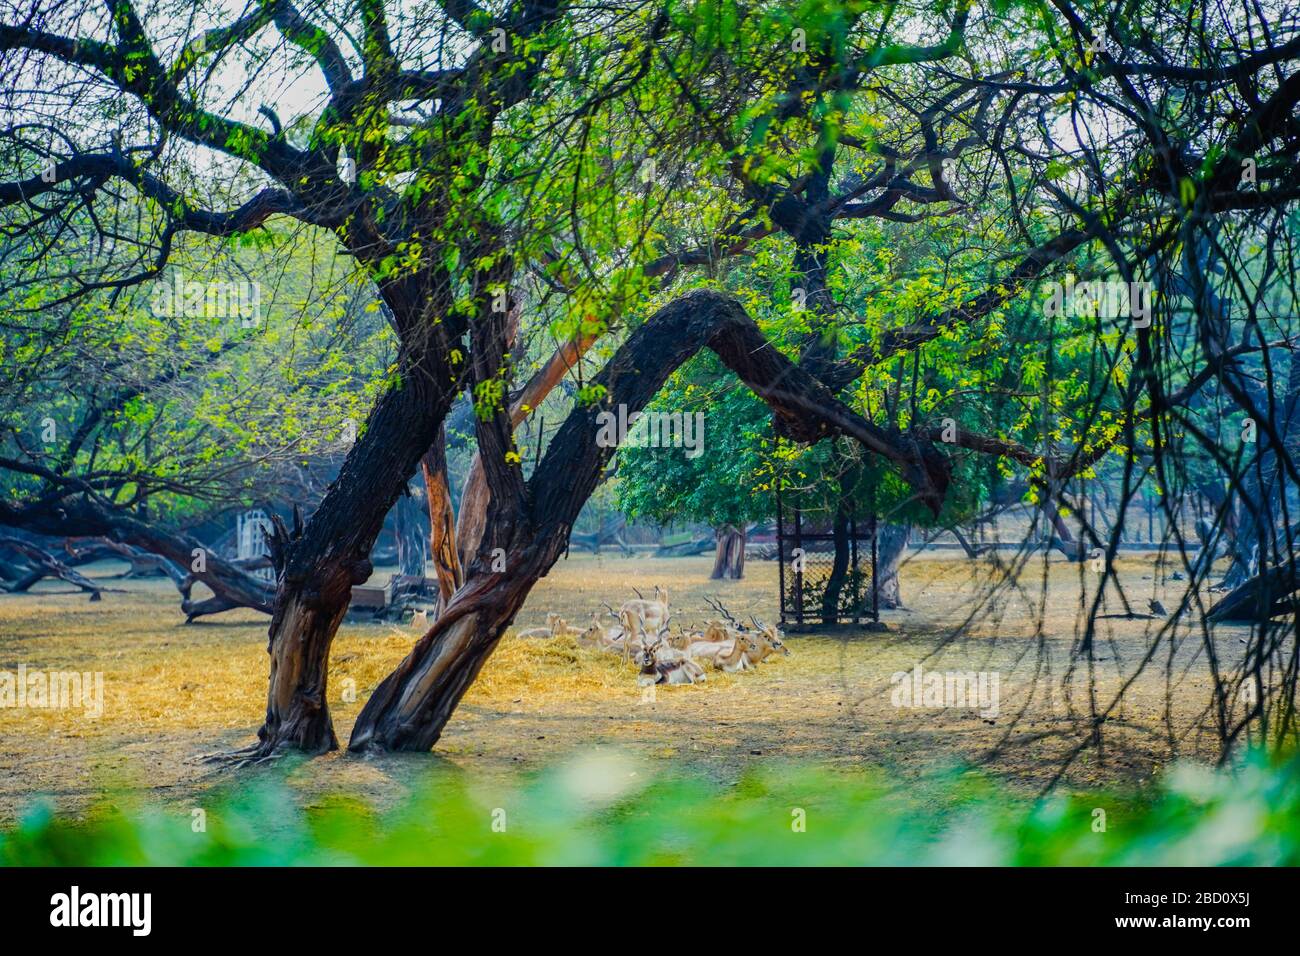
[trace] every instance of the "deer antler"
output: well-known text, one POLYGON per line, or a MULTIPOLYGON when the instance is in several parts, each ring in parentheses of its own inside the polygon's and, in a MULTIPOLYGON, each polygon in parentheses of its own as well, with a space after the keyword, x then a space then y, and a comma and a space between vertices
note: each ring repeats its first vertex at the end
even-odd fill
POLYGON ((732 626, 739 630, 743 630, 743 626, 725 607, 719 599, 709 599, 707 596, 705 599, 709 606, 719 613, 723 615, 732 626))

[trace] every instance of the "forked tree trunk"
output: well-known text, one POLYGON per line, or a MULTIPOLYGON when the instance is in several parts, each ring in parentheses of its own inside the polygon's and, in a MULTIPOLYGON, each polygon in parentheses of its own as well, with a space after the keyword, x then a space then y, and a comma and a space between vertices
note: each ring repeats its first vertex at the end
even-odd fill
POLYGON ((290 537, 279 524, 272 543, 279 573, 276 607, 270 628, 271 667, 266 718, 258 733, 261 755, 292 747, 312 754, 338 748, 327 701, 328 656, 332 640, 349 605, 352 587, 365 582, 373 570, 369 556, 388 514, 434 440, 455 394, 439 349, 427 348, 417 357, 407 357, 401 379, 384 394, 307 525, 290 537))
POLYGON ((716 540, 715 563, 710 575, 711 580, 727 578, 737 580, 743 578, 744 570, 746 534, 743 525, 738 527, 730 524, 724 524, 715 531, 716 540))
MULTIPOLYGON (((525 487, 518 469, 505 462, 509 423, 499 416, 489 431, 481 420, 476 426, 494 496, 481 548, 467 568, 467 583, 393 673, 372 694, 355 723, 349 750, 427 750, 437 742, 448 719, 535 585, 563 552, 575 519, 603 476, 613 450, 598 443, 598 416, 625 404, 629 413, 645 408, 671 372, 706 345, 772 408, 778 432, 791 440, 814 441, 840 434, 852 437, 901 466, 923 500, 937 513, 950 476, 947 463, 933 447, 878 428, 834 399, 826 387, 771 346, 739 304, 712 291, 699 290, 673 301, 631 334, 592 384, 605 389, 602 402, 574 410, 551 442, 545 457, 525 487), (482 557, 491 545, 504 551, 504 570, 494 571, 482 557)), ((490 355, 474 359, 496 369, 490 355)))

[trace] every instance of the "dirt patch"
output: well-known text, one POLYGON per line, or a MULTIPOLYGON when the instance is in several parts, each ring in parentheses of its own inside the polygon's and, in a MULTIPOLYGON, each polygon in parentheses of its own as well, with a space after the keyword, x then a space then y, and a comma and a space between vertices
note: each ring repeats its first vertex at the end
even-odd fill
MULTIPOLYGON (((912 783, 938 768, 977 763, 1028 791, 1045 785, 1091 732, 1093 707, 1105 711, 1122 686, 1129 688, 1102 725, 1103 760, 1091 751, 1072 763, 1062 781, 1072 788, 1146 780, 1175 755, 1213 757, 1214 741, 1203 720, 1212 685, 1200 628, 1191 614, 1176 623, 1153 661, 1142 663, 1163 620, 1102 619, 1094 639, 1092 704, 1087 667, 1069 668, 1082 636, 1077 627, 1088 570, 1055 558, 1026 567, 1021 588, 1004 591, 992 610, 986 603, 992 565, 942 554, 914 559, 903 567, 903 593, 910 609, 885 613, 889 631, 789 636, 790 655, 738 676, 712 672, 703 685, 657 689, 654 702, 643 702, 632 665, 564 640, 505 639, 447 728, 433 755, 356 758, 337 753, 294 766, 286 776, 307 802, 341 788, 384 805, 406 793, 432 765, 475 773, 489 786, 584 747, 614 744, 719 781, 731 782, 756 760, 810 760, 840 768, 883 767, 912 783), (974 702, 899 707, 897 673, 953 675, 997 675, 997 713, 974 702)), ((174 589, 163 580, 121 582, 125 589, 93 604, 52 582, 28 595, 0 595, 0 670, 103 672, 103 715, 93 720, 77 709, 0 709, 0 820, 9 821, 39 794, 65 810, 84 811, 107 793, 127 793, 183 808, 231 778, 197 761, 203 754, 249 743, 264 713, 267 672, 266 619, 248 611, 184 627, 174 589)), ((776 620, 776 565, 752 560, 741 582, 708 580, 711 558, 667 559, 576 556, 561 562, 537 588, 518 623, 519 629, 543 624, 548 610, 584 625, 593 613, 658 584, 669 587, 674 623, 700 622, 711 614, 703 598, 717 595, 735 612, 776 620)), ((345 625, 333 647, 330 707, 343 742, 368 694, 411 647, 416 630, 392 625, 345 625)), ((1150 557, 1123 559, 1118 571, 1134 605, 1154 598, 1176 608, 1183 584, 1165 581, 1150 557)), ((1240 628, 1217 630, 1215 647, 1224 662, 1241 655, 1240 628)), ((89 573, 112 574, 108 564, 89 573)))

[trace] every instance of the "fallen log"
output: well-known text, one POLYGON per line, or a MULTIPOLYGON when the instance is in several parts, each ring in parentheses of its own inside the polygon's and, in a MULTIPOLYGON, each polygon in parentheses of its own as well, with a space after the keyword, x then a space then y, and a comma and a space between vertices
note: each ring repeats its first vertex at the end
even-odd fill
POLYGON ((81 563, 108 558, 114 558, 127 561, 130 567, 121 577, 129 578, 168 574, 168 570, 163 566, 168 562, 160 556, 126 543, 114 541, 106 537, 69 539, 65 542, 64 549, 81 563))
POLYGON ((34 569, 27 575, 7 588, 12 592, 23 592, 29 590, 33 584, 45 577, 56 577, 74 585, 84 592, 90 593, 90 601, 101 601, 103 588, 33 543, 15 537, 3 536, 0 540, 0 544, 17 553, 35 565, 34 569))
POLYGON ((1291 613, 1295 607, 1293 596, 1300 588, 1300 571, 1293 562, 1270 568, 1249 578, 1225 596, 1206 613, 1206 620, 1212 622, 1263 622, 1280 615, 1291 613))
POLYGON ((633 553, 626 541, 623 533, 626 523, 624 518, 620 517, 603 523, 599 531, 594 533, 571 533, 569 540, 570 547, 583 549, 599 555, 601 546, 613 545, 619 548, 624 556, 629 556, 633 553))
POLYGON ((717 546, 716 536, 708 535, 691 540, 670 545, 660 545, 657 549, 654 556, 658 558, 693 556, 715 551, 717 546))

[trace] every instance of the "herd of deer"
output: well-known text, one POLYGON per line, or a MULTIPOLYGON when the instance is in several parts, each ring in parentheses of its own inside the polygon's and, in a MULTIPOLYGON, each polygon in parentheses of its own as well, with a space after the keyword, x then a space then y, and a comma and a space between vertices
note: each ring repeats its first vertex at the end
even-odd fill
POLYGON ((584 629, 569 625, 564 618, 552 613, 547 614, 547 626, 522 630, 517 636, 525 638, 572 636, 581 645, 620 654, 625 660, 634 660, 639 666, 638 684, 691 684, 706 679, 705 664, 728 673, 746 670, 775 654, 789 655, 780 630, 751 616, 752 629, 744 626, 718 601, 707 601, 724 619, 710 621, 701 629, 679 629, 670 633, 668 591, 655 586, 655 599, 645 599, 638 590, 638 599, 626 601, 617 611, 605 604, 608 612, 619 623, 606 625, 599 613, 593 613, 591 625, 584 629))

